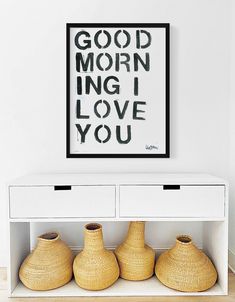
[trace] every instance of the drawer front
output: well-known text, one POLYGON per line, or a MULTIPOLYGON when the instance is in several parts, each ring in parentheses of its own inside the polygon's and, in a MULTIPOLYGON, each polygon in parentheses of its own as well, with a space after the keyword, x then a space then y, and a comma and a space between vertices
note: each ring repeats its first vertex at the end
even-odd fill
POLYGON ((76 217, 115 217, 115 186, 76 186, 66 187, 60 186, 41 186, 35 187, 32 186, 28 187, 10 187, 10 218, 31 218, 76 217))
POLYGON ((224 217, 224 186, 180 186, 175 189, 164 189, 163 186, 146 186, 120 186, 120 217, 196 217, 224 217))

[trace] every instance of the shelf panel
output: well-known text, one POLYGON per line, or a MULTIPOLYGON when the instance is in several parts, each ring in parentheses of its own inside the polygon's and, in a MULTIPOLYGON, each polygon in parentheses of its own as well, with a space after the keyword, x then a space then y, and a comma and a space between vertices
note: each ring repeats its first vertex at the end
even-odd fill
POLYGON ((227 181, 223 179, 207 174, 193 173, 125 173, 72 173, 68 174, 62 173, 57 173, 55 174, 36 174, 24 176, 14 180, 9 184, 12 186, 26 186, 35 185, 39 186, 48 185, 69 185, 106 184, 155 184, 162 185, 166 184, 197 185, 213 185, 223 185, 227 184, 227 181))
POLYGON ((111 218, 90 217, 80 218, 52 218, 48 217, 50 218, 36 218, 32 219, 28 218, 14 219, 13 218, 9 219, 9 222, 62 222, 78 222, 99 221, 103 222, 108 221, 112 222, 139 221, 144 221, 163 222, 191 222, 196 221, 200 222, 207 221, 224 221, 227 219, 224 217, 133 217, 121 218, 117 217, 111 218))
POLYGON ((149 279, 144 281, 127 281, 120 278, 118 280, 114 285, 104 290, 100 291, 90 291, 82 289, 76 285, 75 281, 73 280, 66 285, 57 289, 52 290, 48 291, 33 291, 27 288, 20 282, 14 290, 11 297, 60 297, 67 296, 65 297, 82 296, 146 296, 200 296, 221 295, 225 294, 218 283, 212 288, 208 290, 203 292, 199 292, 187 293, 176 291, 166 287, 162 284, 159 281, 155 276, 149 279))

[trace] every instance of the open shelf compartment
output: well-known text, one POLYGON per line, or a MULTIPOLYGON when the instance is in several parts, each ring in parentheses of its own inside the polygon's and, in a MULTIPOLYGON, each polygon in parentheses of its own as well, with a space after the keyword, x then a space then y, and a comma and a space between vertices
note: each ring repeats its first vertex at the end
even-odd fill
MULTIPOLYGON (((20 265, 29 252, 35 247, 37 236, 48 231, 56 230, 61 234, 61 238, 71 247, 75 254, 83 247, 83 226, 88 222, 21 222, 12 221, 10 224, 10 257, 9 274, 10 278, 9 287, 9 296, 14 297, 42 297, 85 296, 200 296, 223 295, 227 294, 228 273, 227 260, 227 240, 226 236, 227 228, 227 224, 223 221, 170 221, 146 222, 146 243, 156 249, 156 258, 163 251, 171 247, 174 243, 176 235, 181 234, 190 234, 198 247, 203 249, 212 260, 216 267, 218 274, 218 282, 210 289, 203 292, 194 292, 186 293, 173 290, 165 286, 154 276, 148 280, 135 282, 133 281, 127 281, 119 278, 117 282, 109 288, 101 291, 89 291, 79 288, 73 280, 66 285, 60 288, 48 291, 33 291, 27 288, 19 281, 18 272, 20 265)), ((104 235, 104 240, 106 247, 112 249, 122 241, 127 230, 128 222, 102 222, 104 235)))

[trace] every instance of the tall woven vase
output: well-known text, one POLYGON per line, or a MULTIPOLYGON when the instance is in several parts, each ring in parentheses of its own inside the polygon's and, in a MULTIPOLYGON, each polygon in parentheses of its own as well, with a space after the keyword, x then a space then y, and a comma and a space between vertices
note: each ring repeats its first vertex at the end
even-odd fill
POLYGON ((90 223, 85 226, 84 241, 84 247, 83 251, 78 254, 74 260, 73 269, 76 283, 81 287, 85 289, 92 290, 101 290, 106 288, 110 286, 118 279, 119 275, 119 267, 114 253, 104 248, 102 229, 102 225, 94 223, 90 223))
POLYGON ((155 252, 152 248, 145 244, 144 232, 145 230, 145 222, 137 221, 139 222, 130 222, 129 227, 128 233, 126 238, 122 244, 116 248, 115 252, 120 268, 120 276, 127 280, 144 280, 149 278, 153 275, 154 271, 155 252))
POLYGON ((48 290, 60 287, 67 283, 71 280, 72 276, 72 268, 73 256, 71 251, 69 247, 62 241, 57 233, 46 233, 38 237, 38 242, 36 247, 33 252, 29 254, 23 262, 20 268, 19 273, 19 277, 23 284, 27 287, 33 290, 48 290))
POLYGON ((190 236, 185 235, 181 235, 176 238, 176 242, 175 246, 161 255, 160 256, 156 264, 155 271, 156 275, 161 282, 165 285, 169 287, 180 291, 189 292, 194 292, 203 291, 208 289, 212 287, 215 283, 217 279, 217 273, 215 268, 210 259, 200 250, 194 245, 190 236))

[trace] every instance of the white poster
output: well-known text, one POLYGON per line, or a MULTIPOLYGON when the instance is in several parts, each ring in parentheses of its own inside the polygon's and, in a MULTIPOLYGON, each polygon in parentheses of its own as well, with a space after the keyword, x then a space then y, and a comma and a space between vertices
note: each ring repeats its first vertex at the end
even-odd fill
POLYGON ((169 24, 67 24, 67 157, 169 157, 169 24))

